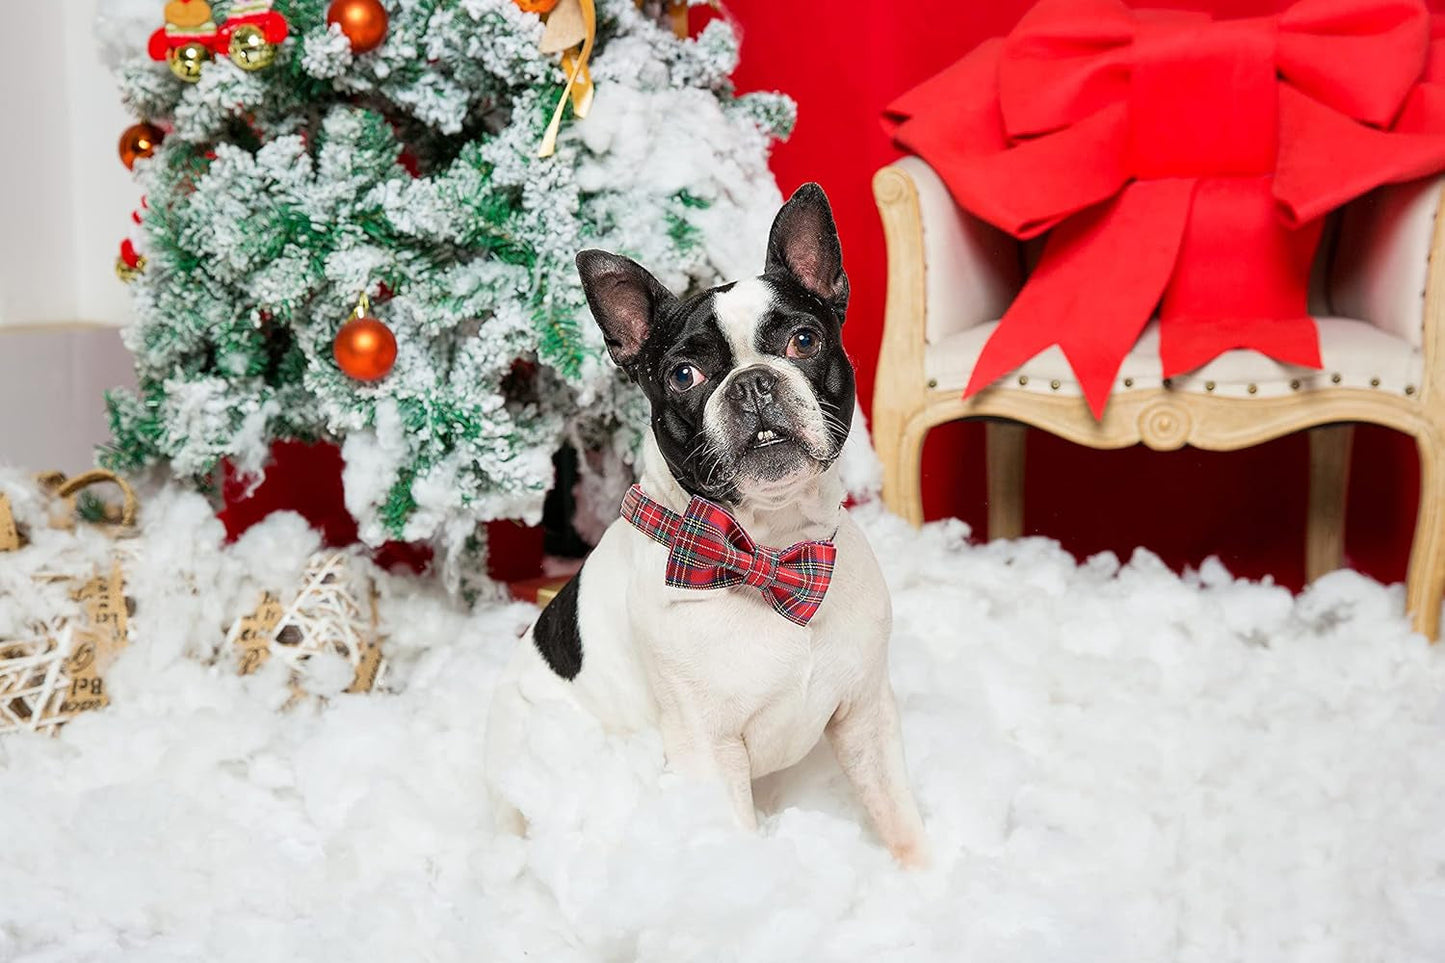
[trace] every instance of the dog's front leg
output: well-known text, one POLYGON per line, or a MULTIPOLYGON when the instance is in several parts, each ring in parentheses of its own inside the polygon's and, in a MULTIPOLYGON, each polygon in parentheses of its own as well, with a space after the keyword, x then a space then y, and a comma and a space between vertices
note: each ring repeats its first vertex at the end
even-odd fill
POLYGON ((756 830, 757 824, 752 792, 751 761, 742 737, 721 737, 707 734, 704 726, 696 719, 690 726, 673 713, 665 713, 662 722, 664 745, 669 767, 675 771, 699 778, 717 780, 725 791, 739 825, 746 829, 756 830))
POLYGON ((731 737, 714 743, 712 753, 717 774, 724 784, 737 821, 743 829, 756 830, 757 822, 752 790, 751 761, 745 744, 741 737, 731 737))
POLYGON ((827 735, 842 768, 851 782, 882 840, 899 863, 909 868, 923 868, 928 862, 923 827, 908 780, 904 758, 899 718, 891 686, 885 672, 879 685, 868 695, 839 707, 827 726, 827 735))

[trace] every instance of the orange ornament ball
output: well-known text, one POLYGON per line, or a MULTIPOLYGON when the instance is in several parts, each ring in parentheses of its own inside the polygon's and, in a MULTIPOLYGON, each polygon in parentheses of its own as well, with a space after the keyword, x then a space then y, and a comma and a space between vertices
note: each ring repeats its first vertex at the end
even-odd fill
POLYGON ((385 378, 393 368, 397 353, 397 344, 394 334, 384 323, 374 318, 362 316, 353 318, 345 323, 336 336, 333 347, 333 354, 338 365, 348 376, 359 381, 372 382, 385 378))
POLYGON ((372 50, 379 46, 386 37, 388 26, 388 15, 380 0, 333 0, 327 11, 327 24, 337 24, 350 41, 353 52, 362 53, 372 50))
POLYGON ((541 14, 550 13, 552 9, 556 6, 559 0, 514 0, 514 3, 523 11, 528 13, 541 14))
POLYGON ((120 137, 118 150, 120 158, 128 169, 132 169, 138 159, 151 157, 164 138, 164 132, 153 124, 142 122, 127 128, 120 137))

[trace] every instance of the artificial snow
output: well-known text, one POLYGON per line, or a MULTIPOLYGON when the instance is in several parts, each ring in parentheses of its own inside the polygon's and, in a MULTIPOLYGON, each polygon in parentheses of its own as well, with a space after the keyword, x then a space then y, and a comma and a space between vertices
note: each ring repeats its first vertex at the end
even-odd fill
MULTIPOLYGON (((169 489, 147 494, 141 563, 130 570, 134 640, 108 676, 114 705, 68 724, 57 737, 0 737, 0 961, 509 961, 868 960, 1093 961, 1438 960, 1445 956, 1445 707, 1442 653, 1408 631, 1400 592, 1346 571, 1326 577, 1297 599, 1278 587, 1235 580, 1215 562, 1181 579, 1146 552, 1077 562, 1043 538, 976 546, 956 521, 914 532, 870 503, 858 509, 895 595, 892 665, 912 778, 931 840, 932 869, 900 871, 877 842, 827 751, 758 784, 761 830, 740 831, 713 789, 664 774, 657 735, 607 736, 586 716, 558 713, 532 733, 536 754, 513 778, 531 793, 529 839, 494 832, 481 756, 491 688, 534 607, 495 603, 467 613, 424 582, 381 577, 390 690, 276 711, 288 698, 282 672, 239 678, 218 654, 226 622, 254 605, 259 587, 297 578, 317 539, 293 516, 275 516, 223 551, 221 527, 200 497, 169 489)), ((51 602, 26 593, 26 572, 43 560, 105 557, 104 538, 35 529, 36 545, 0 558, 0 636, 51 602)), ((17 512, 34 523, 43 506, 19 498, 17 512)))

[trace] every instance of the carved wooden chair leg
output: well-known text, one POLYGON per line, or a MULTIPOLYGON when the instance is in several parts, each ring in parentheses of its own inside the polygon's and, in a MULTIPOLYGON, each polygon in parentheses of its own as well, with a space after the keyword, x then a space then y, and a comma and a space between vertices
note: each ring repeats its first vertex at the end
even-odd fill
POLYGON ((1019 538, 1023 533, 1025 446, 1027 428, 1024 424, 1007 421, 988 421, 985 426, 988 515, 988 539, 1019 538))
POLYGON ((888 508, 917 528, 923 524, 923 509, 921 479, 921 459, 923 444, 931 425, 922 417, 916 416, 909 420, 897 437, 897 453, 895 457, 894 483, 891 493, 887 487, 888 474, 885 474, 885 503, 888 508))
POLYGON ((882 499, 886 508, 898 515, 903 515, 899 494, 901 489, 900 473, 901 437, 904 420, 894 405, 885 401, 880 394, 876 394, 872 419, 869 427, 874 448, 882 467, 882 499))
POLYGON ((1305 557, 1306 581, 1312 581, 1340 567, 1344 557, 1344 530, 1348 488, 1350 455, 1355 427, 1350 424, 1318 426, 1309 431, 1310 461, 1305 557))
POLYGON ((923 518, 921 483, 921 448, 929 426, 922 420, 922 406, 916 401, 892 390, 885 384, 876 390, 871 429, 874 447, 882 465, 882 499, 887 509, 908 521, 915 527, 921 526, 923 518))
POLYGON ((1411 552, 1407 580, 1407 607, 1412 616, 1415 629, 1433 642, 1438 638, 1442 595, 1445 591, 1445 452, 1431 428, 1417 439, 1421 471, 1421 480, 1417 520, 1411 552))

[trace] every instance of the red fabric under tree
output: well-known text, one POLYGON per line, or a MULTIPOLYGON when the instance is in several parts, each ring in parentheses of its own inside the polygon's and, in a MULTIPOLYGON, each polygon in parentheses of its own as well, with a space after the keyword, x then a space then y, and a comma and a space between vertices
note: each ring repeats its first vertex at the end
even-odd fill
POLYGON ((1307 281, 1325 213, 1381 185, 1422 177, 1445 168, 1445 47, 1420 0, 1303 0, 1277 16, 1218 21, 1199 13, 1129 9, 1117 0, 1042 0, 1006 38, 987 41, 959 62, 895 101, 886 114, 896 145, 923 158, 940 174, 960 206, 1022 240, 1048 234, 1041 260, 984 348, 964 394, 975 393, 1056 343, 1066 354, 1095 417, 1101 416, 1120 365, 1157 307, 1164 377, 1188 372, 1231 348, 1252 348, 1283 362, 1319 367, 1318 336, 1307 310, 1307 281))

